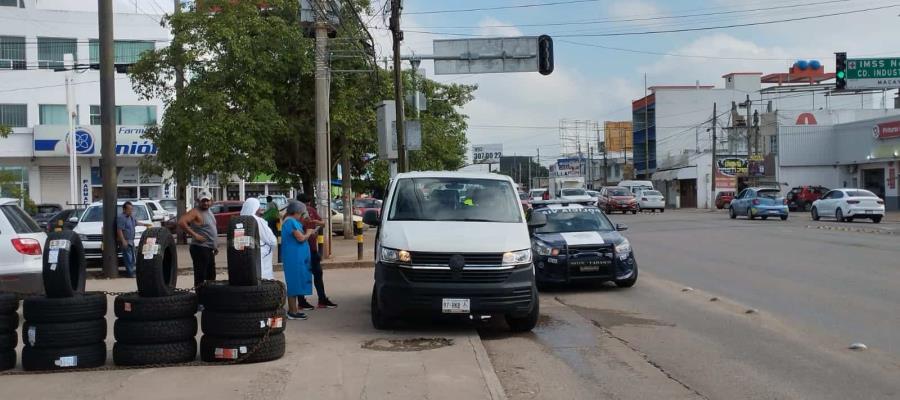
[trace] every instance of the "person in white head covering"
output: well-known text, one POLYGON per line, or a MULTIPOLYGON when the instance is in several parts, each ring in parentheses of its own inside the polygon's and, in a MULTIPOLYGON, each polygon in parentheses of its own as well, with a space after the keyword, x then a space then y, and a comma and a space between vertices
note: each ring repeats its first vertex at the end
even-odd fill
POLYGON ((254 216, 257 222, 260 241, 261 267, 261 273, 262 279, 274 280, 273 267, 273 255, 277 245, 277 241, 276 237, 266 221, 260 216, 262 210, 258 198, 249 198, 244 202, 241 212, 241 216, 254 216))

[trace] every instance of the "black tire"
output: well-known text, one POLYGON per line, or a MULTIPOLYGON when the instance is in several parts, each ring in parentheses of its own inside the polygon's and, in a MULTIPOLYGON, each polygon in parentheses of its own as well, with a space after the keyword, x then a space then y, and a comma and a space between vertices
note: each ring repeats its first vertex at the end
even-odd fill
POLYGON ((229 284, 233 286, 254 286, 259 285, 261 278, 261 259, 260 254, 258 224, 254 216, 235 216, 230 219, 227 240, 227 255, 228 277, 229 284), (241 239, 235 240, 236 233, 240 236, 251 238, 245 243, 241 243, 241 239))
POLYGON ((634 274, 630 277, 626 279, 618 280, 614 281, 615 285, 620 288, 628 288, 633 287, 636 283, 639 275, 637 266, 635 263, 634 270, 634 274))
POLYGON ((786 215, 782 216, 780 216, 780 218, 782 221, 786 221, 788 218, 788 216, 786 215))
POLYGON ((728 208, 729 212, 729 215, 730 219, 736 219, 737 217, 736 213, 734 209, 735 208, 730 207, 728 208))
POLYGON ((189 292, 175 292, 172 296, 158 297, 140 297, 137 291, 116 296, 114 303, 114 311, 117 318, 133 321, 154 321, 187 318, 193 317, 196 313, 198 308, 197 294, 189 292))
POLYGON ((190 340, 194 340, 198 330, 198 326, 196 318, 193 317, 189 318, 184 318, 167 320, 149 321, 133 321, 121 319, 116 320, 114 326, 114 337, 117 343, 128 345, 144 345, 182 342, 190 340))
POLYGON ((14 313, 18 310, 19 306, 19 301, 17 296, 11 293, 0 292, 0 315, 4 315, 14 313))
POLYGON ((15 368, 17 360, 16 353, 14 349, 0 349, 0 371, 8 370, 15 368))
POLYGON ((92 345, 63 348, 35 348, 27 346, 22 349, 22 365, 24 370, 28 371, 94 368, 102 366, 105 364, 107 353, 105 343, 90 344, 92 345))
POLYGON ((519 333, 526 332, 530 332, 537 324, 540 313, 540 303, 538 294, 536 289, 532 289, 533 293, 532 299, 533 303, 532 309, 526 316, 519 318, 510 316, 510 314, 504 317, 511 332, 519 333))
POLYGON ((766 216, 759 217, 763 220, 767 220, 768 217, 767 216, 766 216))
POLYGON ((172 295, 176 286, 178 273, 177 249, 173 237, 166 228, 153 227, 148 229, 142 234, 136 256, 136 279, 138 291, 142 297, 160 297, 172 295))
POLYGON ((71 231, 50 232, 45 242, 42 261, 43 265, 42 275, 45 292, 47 297, 56 298, 70 297, 76 294, 84 292, 86 277, 86 267, 83 247, 79 235, 71 231), (55 251, 55 260, 49 257, 55 251), (53 250, 51 244, 55 245, 53 250))
POLYGON ((8 314, 0 314, 0 333, 18 330, 19 324, 19 316, 17 312, 13 312, 8 314))
POLYGON ((86 321, 105 318, 107 310, 107 303, 106 294, 99 292, 88 292, 73 297, 59 298, 49 298, 41 296, 26 298, 23 302, 23 315, 25 320, 34 323, 56 323, 86 321))
POLYGON ((235 361, 252 351, 250 355, 243 359, 239 363, 251 363, 271 361, 281 358, 285 353, 285 337, 283 333, 272 334, 265 338, 224 338, 215 336, 205 335, 201 338, 200 351, 201 360, 207 362, 228 362, 235 361))
POLYGON ((665 209, 666 208, 661 208, 660 211, 660 213, 664 213, 665 209))
POLYGON ((835 213, 835 218, 837 222, 844 222, 845 220, 844 216, 843 218, 843 213, 841 209, 839 208, 838 207, 835 213))
POLYGON ((200 301, 205 310, 234 313, 261 311, 271 311, 283 307, 286 296, 286 290, 284 284, 279 281, 271 280, 265 280, 258 286, 230 286, 227 281, 207 281, 197 289, 200 301))
POLYGON ((283 332, 285 328, 285 317, 283 308, 279 308, 274 311, 269 311, 245 313, 226 313, 210 311, 204 311, 201 318, 203 334, 221 337, 238 338, 263 337, 267 332, 274 334, 283 332))
POLYGON ((9 331, 7 332, 0 332, 0 352, 8 349, 15 349, 18 345, 18 334, 14 331, 9 331))
POLYGON ((373 327, 377 330, 389 330, 394 328, 394 320, 381 309, 377 291, 377 286, 373 286, 371 298, 370 314, 373 327))
POLYGON ((750 211, 748 209, 748 218, 751 220, 755 220, 756 216, 750 211))
POLYGON ((127 344, 119 342, 115 343, 113 350, 113 361, 115 365, 122 366, 134 366, 164 364, 176 364, 190 362, 196 360, 197 354, 197 346, 196 339, 192 337, 188 340, 176 342, 157 344, 127 344))
POLYGON ((811 217, 813 221, 819 221, 820 219, 820 215, 819 217, 818 211, 816 207, 812 207, 811 211, 811 217))
POLYGON ((107 334, 107 323, 105 317, 93 320, 61 323, 36 323, 26 320, 22 328, 22 341, 27 346, 37 348, 64 347, 76 347, 89 345, 105 341, 107 334))
POLYGON ((872 223, 879 224, 881 222, 882 218, 882 216, 876 216, 872 217, 872 223))

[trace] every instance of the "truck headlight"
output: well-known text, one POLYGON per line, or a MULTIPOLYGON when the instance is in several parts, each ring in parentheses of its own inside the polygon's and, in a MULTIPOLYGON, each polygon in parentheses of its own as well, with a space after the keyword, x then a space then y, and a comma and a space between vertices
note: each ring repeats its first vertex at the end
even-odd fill
POLYGON ((517 251, 507 252, 503 254, 502 264, 505 266, 513 265, 517 265, 531 263, 532 257, 531 249, 526 249, 517 251))
POLYGON ((535 241, 533 246, 535 251, 538 255, 545 256, 557 256, 559 253, 559 249, 553 248, 540 241, 535 241))
POLYGON ((381 247, 381 259, 383 262, 394 263, 402 263, 407 264, 411 262, 411 256, 409 252, 405 250, 399 250, 381 247))
POLYGON ((624 261, 629 257, 632 251, 630 243, 626 238, 621 243, 615 246, 615 252, 619 259, 624 261))

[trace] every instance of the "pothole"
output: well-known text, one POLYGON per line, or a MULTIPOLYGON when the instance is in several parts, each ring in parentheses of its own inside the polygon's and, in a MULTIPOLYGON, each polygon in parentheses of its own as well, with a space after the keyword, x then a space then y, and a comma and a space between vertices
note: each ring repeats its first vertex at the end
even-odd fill
POLYGON ((436 349, 453 345, 453 340, 445 338, 422 338, 400 339, 394 339, 378 338, 364 342, 361 347, 365 349, 377 351, 400 352, 410 352, 436 349))

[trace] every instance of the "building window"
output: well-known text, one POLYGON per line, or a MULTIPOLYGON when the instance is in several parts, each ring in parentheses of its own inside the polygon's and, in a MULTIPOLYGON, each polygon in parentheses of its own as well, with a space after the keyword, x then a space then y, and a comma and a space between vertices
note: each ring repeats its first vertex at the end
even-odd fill
POLYGON ((65 54, 72 54, 74 60, 77 60, 77 43, 76 39, 55 38, 48 38, 38 37, 38 67, 42 69, 49 69, 60 68, 64 66, 64 58, 65 54))
MULTIPOLYGON (((155 43, 151 41, 117 41, 114 42, 114 63, 119 64, 132 64, 136 62, 140 59, 142 52, 151 51, 155 49, 155 43)), ((92 38, 89 42, 89 49, 90 63, 95 64, 99 63, 100 53, 99 40, 92 38)))
POLYGON ((774 135, 769 137, 769 145, 770 153, 773 154, 778 154, 778 140, 777 136, 774 135))
POLYGON ((613 176, 616 177, 620 176, 620 168, 619 164, 614 164, 614 172, 613 176))
MULTIPOLYGON (((39 124, 44 125, 69 125, 67 105, 55 105, 41 104, 39 107, 39 124)), ((78 114, 76 106, 76 115, 78 114)), ((77 124, 77 117, 76 122, 77 124)))
POLYGON ((0 0, 0 6, 7 7, 15 7, 24 8, 24 0, 0 0))
POLYGON ((10 127, 27 127, 27 104, 0 104, 0 125, 4 125, 10 127))
MULTIPOLYGON (((154 125, 157 121, 156 106, 116 106, 115 121, 116 125, 154 125)), ((100 105, 92 105, 90 108, 90 125, 101 125, 100 110, 100 105)))
POLYGON ((22 70, 26 69, 25 46, 25 37, 4 36, 0 36, 0 69, 7 69, 22 70))

